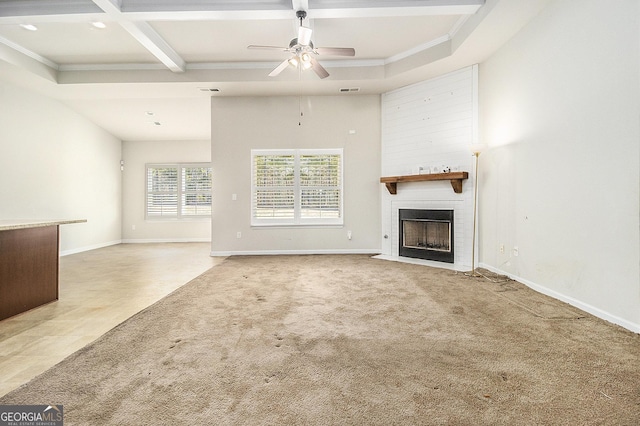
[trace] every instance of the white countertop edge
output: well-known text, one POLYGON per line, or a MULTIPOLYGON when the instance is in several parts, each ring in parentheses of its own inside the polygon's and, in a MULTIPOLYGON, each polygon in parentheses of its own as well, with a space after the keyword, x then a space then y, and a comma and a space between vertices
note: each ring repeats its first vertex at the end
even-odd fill
POLYGON ((88 221, 85 219, 76 219, 74 220, 0 220, 0 231, 13 230, 29 228, 52 226, 65 225, 63 224, 83 223, 88 221))

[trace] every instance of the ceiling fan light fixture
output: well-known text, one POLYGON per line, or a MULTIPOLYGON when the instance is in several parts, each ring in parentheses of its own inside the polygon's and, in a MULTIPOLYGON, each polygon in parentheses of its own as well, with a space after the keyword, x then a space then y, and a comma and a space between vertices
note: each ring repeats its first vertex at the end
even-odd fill
POLYGON ((299 62, 298 58, 294 56, 288 60, 289 65, 290 65, 295 68, 298 66, 299 62))

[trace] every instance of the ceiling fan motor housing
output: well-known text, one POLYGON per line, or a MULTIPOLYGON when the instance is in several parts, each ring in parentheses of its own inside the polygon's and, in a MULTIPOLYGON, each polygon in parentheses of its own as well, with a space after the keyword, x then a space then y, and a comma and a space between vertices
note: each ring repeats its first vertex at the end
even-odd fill
POLYGON ((297 45, 300 50, 310 50, 312 51, 314 47, 313 46, 313 42, 309 40, 309 44, 303 46, 298 44, 298 38, 295 38, 291 40, 289 45, 289 49, 294 49, 297 45), (311 49, 304 49, 302 48, 306 48, 307 47, 311 49))

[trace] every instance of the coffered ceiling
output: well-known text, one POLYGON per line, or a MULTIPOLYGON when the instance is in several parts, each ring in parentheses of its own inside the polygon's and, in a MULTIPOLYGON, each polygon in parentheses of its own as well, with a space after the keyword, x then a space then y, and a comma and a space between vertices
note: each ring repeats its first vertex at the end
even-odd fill
POLYGON ((482 61, 504 43, 541 9, 548 0, 183 0, 0 0, 0 79, 26 87, 61 101, 123 140, 175 140, 208 139, 210 135, 210 96, 320 95, 339 95, 378 94, 482 61), (317 47, 354 47, 355 57, 317 55, 317 59, 331 74, 322 80, 310 70, 286 69, 276 77, 268 77, 269 72, 289 56, 284 50, 247 50, 248 45, 288 46, 300 24, 295 15, 299 9, 309 13, 303 24, 313 30, 312 42, 317 47))

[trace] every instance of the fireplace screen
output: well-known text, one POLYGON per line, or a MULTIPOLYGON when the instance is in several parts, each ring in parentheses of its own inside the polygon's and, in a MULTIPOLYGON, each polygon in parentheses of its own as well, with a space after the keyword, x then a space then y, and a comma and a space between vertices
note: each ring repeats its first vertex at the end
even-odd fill
POLYGON ((405 220, 403 224, 403 246, 423 250, 433 250, 447 252, 451 252, 451 231, 450 222, 446 221, 422 220, 405 220))
POLYGON ((454 241, 453 210, 431 210, 409 209, 399 209, 399 256, 454 263, 454 241))

